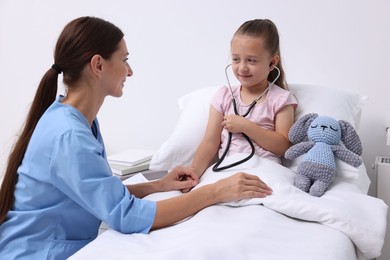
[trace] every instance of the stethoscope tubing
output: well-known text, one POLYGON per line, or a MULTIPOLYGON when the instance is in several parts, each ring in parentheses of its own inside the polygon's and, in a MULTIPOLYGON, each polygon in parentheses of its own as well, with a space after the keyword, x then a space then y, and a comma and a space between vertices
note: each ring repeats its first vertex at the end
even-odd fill
MULTIPOLYGON (((252 141, 245 133, 241 133, 243 136, 247 141, 251 147, 251 153, 246 157, 245 158, 234 163, 229 164, 221 167, 219 167, 220 165, 224 160, 229 150, 232 138, 232 134, 230 131, 229 133, 227 142, 226 147, 221 157, 214 165, 212 169, 212 170, 216 172, 231 168, 241 164, 247 161, 252 158, 255 153, 255 149, 254 145, 252 141)), ((248 109, 245 114, 241 115, 238 113, 237 106, 229 79, 227 72, 227 70, 231 65, 230 63, 225 69, 225 73, 232 99, 232 102, 235 114, 241 116, 246 117, 251 111, 257 103, 261 98, 269 89, 276 81, 279 78, 280 74, 280 70, 275 66, 275 67, 278 71, 278 75, 274 80, 273 82, 268 85, 268 86, 258 98, 253 101, 248 109)))

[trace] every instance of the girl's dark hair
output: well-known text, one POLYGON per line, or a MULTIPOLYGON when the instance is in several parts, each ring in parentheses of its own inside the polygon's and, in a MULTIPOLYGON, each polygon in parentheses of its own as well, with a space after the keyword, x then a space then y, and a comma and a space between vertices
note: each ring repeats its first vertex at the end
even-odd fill
POLYGON ((117 50, 119 43, 124 35, 120 29, 111 23, 96 17, 80 17, 67 24, 60 35, 57 42, 54 53, 54 65, 44 75, 40 82, 20 135, 10 153, 0 191, 0 224, 6 221, 6 217, 9 210, 13 207, 15 187, 17 180, 17 172, 18 168, 21 164, 29 142, 36 126, 39 120, 48 107, 54 102, 57 94, 58 74, 63 71, 63 83, 69 87, 80 79, 82 70, 89 62, 94 55, 99 54, 105 59, 109 59, 113 53, 117 50))
MULTIPOLYGON (((240 26, 235 33, 234 36, 240 35, 244 35, 254 37, 261 37, 265 43, 265 47, 269 52, 272 56, 277 55, 279 56, 279 61, 277 65, 276 65, 280 71, 280 75, 278 80, 274 83, 284 89, 288 89, 287 84, 285 80, 285 74, 282 65, 282 61, 280 51, 279 40, 279 36, 277 28, 273 22, 267 19, 256 19, 254 20, 247 21, 240 26)), ((276 69, 275 69, 270 72, 268 77, 268 81, 272 82, 276 78, 278 73, 276 69)))

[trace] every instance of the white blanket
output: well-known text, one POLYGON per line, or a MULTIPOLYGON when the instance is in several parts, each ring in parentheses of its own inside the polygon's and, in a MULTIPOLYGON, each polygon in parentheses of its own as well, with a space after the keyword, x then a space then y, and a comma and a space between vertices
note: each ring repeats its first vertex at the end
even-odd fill
MULTIPOLYGON (((381 200, 361 193, 358 186, 341 178, 336 178, 326 193, 321 197, 315 197, 308 194, 295 187, 293 184, 295 172, 283 166, 266 159, 254 156, 251 160, 234 168, 219 172, 213 172, 210 167, 202 177, 201 182, 198 187, 211 183, 231 175, 239 171, 250 173, 258 176, 273 189, 273 194, 265 198, 246 199, 238 202, 227 203, 224 205, 235 206, 258 205, 263 205, 268 208, 291 217, 302 220, 316 222, 336 229, 346 234, 353 242, 364 257, 368 259, 376 257, 380 255, 384 240, 386 229, 387 205, 381 200)), ((240 160, 244 155, 236 154, 226 158, 226 164, 240 160)), ((152 195, 146 198, 154 200, 157 198, 152 195)))
MULTIPOLYGON (((328 191, 320 198, 314 197, 293 186, 294 171, 265 159, 254 157, 248 162, 235 168, 218 173, 208 170, 203 176, 199 187, 226 177, 238 171, 246 172, 257 175, 273 189, 273 195, 260 199, 251 199, 208 207, 193 216, 170 227, 154 231, 147 235, 139 234, 124 235, 110 229, 101 234, 97 239, 75 254, 71 259, 87 259, 100 258, 123 259, 241 259, 354 259, 369 259, 379 256, 383 245, 386 227, 387 207, 383 201, 363 194, 356 184, 349 183, 340 178, 336 179, 328 191)), ((153 193, 145 198, 152 200, 159 200, 175 196, 180 196, 180 192, 153 193)), ((240 155, 228 157, 226 163, 236 161, 240 155)), ((135 181, 147 181, 143 178, 135 181)))

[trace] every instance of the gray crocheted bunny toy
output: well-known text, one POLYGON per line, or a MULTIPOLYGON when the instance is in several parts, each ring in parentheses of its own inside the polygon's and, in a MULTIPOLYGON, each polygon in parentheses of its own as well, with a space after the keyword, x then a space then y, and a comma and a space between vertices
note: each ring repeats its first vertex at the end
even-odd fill
POLYGON ((318 197, 322 196, 336 176, 336 164, 335 159, 336 157, 349 164, 355 167, 361 166, 362 161, 360 157, 362 153, 362 147, 360 138, 351 124, 342 120, 338 121, 328 116, 318 116, 318 114, 312 113, 304 116, 294 123, 289 132, 289 138, 293 145, 285 152, 285 158, 292 159, 304 154, 303 160, 299 162, 295 179, 295 186, 306 192, 318 197))

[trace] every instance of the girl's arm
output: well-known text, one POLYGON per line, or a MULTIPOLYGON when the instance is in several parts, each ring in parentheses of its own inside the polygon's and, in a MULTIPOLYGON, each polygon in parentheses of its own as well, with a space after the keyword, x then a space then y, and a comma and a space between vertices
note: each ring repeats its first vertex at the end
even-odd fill
POLYGON ((283 155, 290 145, 290 142, 288 136, 289 131, 294 122, 294 110, 293 105, 288 105, 283 108, 276 114, 275 121, 275 131, 266 129, 247 119, 243 117, 234 115, 228 116, 224 119, 223 126, 229 131, 235 133, 243 132, 258 145, 267 150, 275 154, 279 155, 283 155))
POLYGON ((275 131, 271 130, 265 129, 258 125, 248 120, 244 127, 244 133, 245 133, 260 146, 269 151, 275 154, 279 155, 283 155, 290 145, 290 142, 288 136, 289 131, 294 122, 294 109, 293 105, 287 105, 278 112, 275 117, 275 131))
POLYGON ((218 150, 220 146, 221 138, 222 126, 221 124, 223 119, 223 115, 218 112, 214 107, 210 106, 209 117, 207 126, 205 134, 194 156, 192 163, 192 167, 194 168, 195 174, 199 179, 202 176, 205 170, 210 166, 212 162, 216 159, 218 150))

